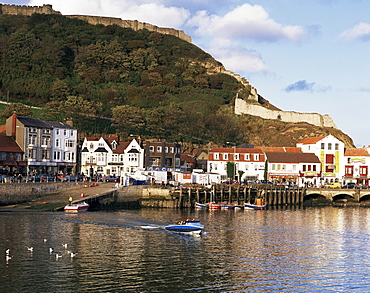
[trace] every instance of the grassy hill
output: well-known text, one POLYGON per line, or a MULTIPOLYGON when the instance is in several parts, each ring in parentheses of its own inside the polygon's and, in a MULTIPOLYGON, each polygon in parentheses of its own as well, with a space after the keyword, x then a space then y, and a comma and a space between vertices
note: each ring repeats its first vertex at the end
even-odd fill
MULTIPOLYGON (((228 75, 213 71, 209 68, 223 67, 220 63, 212 58, 209 54, 192 44, 175 37, 145 30, 135 31, 117 26, 92 25, 81 20, 68 18, 61 15, 46 15, 36 14, 29 16, 0 15, 0 100, 18 102, 41 107, 41 110, 32 110, 35 116, 49 120, 62 121, 67 118, 73 118, 75 126, 82 133, 111 133, 118 132, 125 136, 132 134, 139 135, 149 138, 173 140, 203 145, 209 143, 222 145, 227 141, 233 141, 237 143, 247 142, 260 145, 295 145, 296 141, 311 135, 329 133, 345 138, 347 146, 351 145, 351 139, 342 133, 332 129, 324 129, 304 124, 298 126, 277 121, 265 120, 250 116, 242 117, 233 114, 232 106, 235 95, 242 86, 237 80, 228 75)), ((0 111, 5 111, 4 106, 0 104, 0 111)))

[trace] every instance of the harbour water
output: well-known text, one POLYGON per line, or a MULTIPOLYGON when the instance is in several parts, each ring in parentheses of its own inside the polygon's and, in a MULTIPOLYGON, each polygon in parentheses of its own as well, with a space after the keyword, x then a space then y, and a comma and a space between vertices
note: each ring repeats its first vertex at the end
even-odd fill
POLYGON ((0 292, 370 292, 370 208, 344 208, 324 207, 320 208, 293 208, 259 211, 247 210, 225 211, 150 209, 101 212, 89 212, 78 214, 50 213, 0 213, 0 292), (205 225, 205 233, 198 237, 177 234, 166 231, 164 227, 168 224, 184 218, 197 218, 205 225), (7 248, 11 258, 6 258, 7 248), (73 258, 70 252, 77 253, 73 258))

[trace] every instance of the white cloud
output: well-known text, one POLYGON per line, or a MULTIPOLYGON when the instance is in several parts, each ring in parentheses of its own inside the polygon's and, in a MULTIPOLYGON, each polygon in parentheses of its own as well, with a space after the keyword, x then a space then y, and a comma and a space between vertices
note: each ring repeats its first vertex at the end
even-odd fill
POLYGON ((262 6, 258 5, 243 4, 223 16, 213 15, 215 14, 210 15, 205 11, 198 11, 195 16, 190 19, 187 23, 188 27, 196 27, 195 33, 200 36, 216 36, 226 38, 251 39, 261 41, 274 42, 280 40, 287 40, 295 42, 300 42, 306 33, 305 30, 302 26, 282 25, 272 20, 262 6))
POLYGON ((360 40, 365 41, 369 41, 370 39, 370 24, 362 22, 361 22, 352 28, 345 31, 339 35, 339 39, 340 38, 347 41, 360 40))
MULTIPOLYGON (((186 8, 170 7, 165 7, 159 0, 157 4, 155 1, 135 0, 77 0, 48 0, 47 3, 53 5, 53 9, 59 11, 64 15, 74 14, 108 16, 131 20, 136 20, 148 23, 162 27, 170 27, 177 28, 181 27, 190 16, 190 12, 186 8)), ((40 6, 46 2, 42 0, 31 0, 29 5, 40 6)))
POLYGON ((263 73, 269 73, 270 69, 265 65, 259 53, 255 51, 239 48, 240 49, 232 48, 234 49, 217 48, 213 47, 213 49, 210 49, 210 52, 215 59, 221 60, 226 69, 230 69, 234 72, 240 74, 263 73))

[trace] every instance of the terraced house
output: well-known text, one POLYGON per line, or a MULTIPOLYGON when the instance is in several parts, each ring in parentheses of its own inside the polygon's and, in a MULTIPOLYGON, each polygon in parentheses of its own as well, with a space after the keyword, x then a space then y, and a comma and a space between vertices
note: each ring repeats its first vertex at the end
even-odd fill
POLYGON ((65 123, 46 121, 37 118, 23 117, 19 116, 15 113, 6 120, 6 135, 13 138, 23 152, 26 163, 26 173, 39 174, 54 174, 59 172, 68 173, 73 172, 76 166, 77 150, 77 130, 65 123))

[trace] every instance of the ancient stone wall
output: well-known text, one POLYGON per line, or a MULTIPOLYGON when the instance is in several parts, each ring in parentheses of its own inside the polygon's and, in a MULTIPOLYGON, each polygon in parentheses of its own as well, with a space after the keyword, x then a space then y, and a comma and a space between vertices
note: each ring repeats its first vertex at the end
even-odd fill
MULTIPOLYGON (((109 17, 90 16, 80 15, 66 15, 66 17, 73 18, 77 18, 85 21, 89 23, 94 25, 99 24, 105 25, 105 26, 114 24, 126 28, 130 28, 136 31, 142 29, 146 29, 150 31, 157 32, 163 34, 172 35, 177 37, 190 43, 192 42, 191 37, 185 34, 184 31, 171 28, 161 28, 151 24, 140 22, 136 20, 123 20, 119 18, 109 17)), ((44 14, 61 14, 60 12, 53 10, 52 5, 34 6, 24 6, 14 5, 0 4, 0 14, 17 15, 25 15, 30 16, 35 13, 44 14)))
POLYGON ((246 114, 260 117, 266 119, 278 119, 285 122, 294 123, 305 122, 321 127, 330 127, 337 128, 332 118, 328 115, 323 115, 316 113, 301 113, 289 111, 281 111, 271 110, 259 105, 255 104, 249 104, 244 100, 240 98, 235 98, 235 114, 241 115, 246 114))

